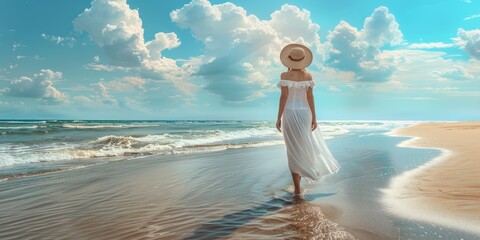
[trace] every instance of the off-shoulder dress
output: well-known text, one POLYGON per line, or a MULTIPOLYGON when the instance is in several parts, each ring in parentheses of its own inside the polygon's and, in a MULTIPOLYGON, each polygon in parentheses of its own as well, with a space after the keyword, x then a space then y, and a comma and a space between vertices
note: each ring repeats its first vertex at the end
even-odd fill
POLYGON ((339 172, 340 166, 337 161, 333 156, 326 143, 319 127, 311 132, 312 120, 312 113, 309 106, 306 93, 308 87, 312 88, 317 84, 312 80, 298 81, 281 79, 277 84, 278 88, 284 86, 288 87, 288 95, 284 110, 281 119, 281 128, 286 148, 288 162, 288 166, 291 172, 297 173, 306 178, 307 182, 312 183, 318 182, 328 175, 339 172))

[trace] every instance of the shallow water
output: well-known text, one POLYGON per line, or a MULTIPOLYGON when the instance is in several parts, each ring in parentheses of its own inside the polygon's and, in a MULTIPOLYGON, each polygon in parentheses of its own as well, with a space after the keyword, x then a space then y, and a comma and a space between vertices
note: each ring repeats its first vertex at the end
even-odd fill
MULTIPOLYGON (((6 181, 0 184, 0 205, 3 210, 0 214, 0 239, 44 239, 48 238, 61 239, 81 238, 100 239, 162 238, 169 239, 211 239, 234 236, 270 239, 274 237, 295 237, 312 233, 312 229, 294 220, 296 216, 302 218, 313 218, 308 223, 318 225, 313 229, 330 228, 335 229, 339 226, 319 215, 301 215, 305 212, 321 211, 319 207, 305 200, 293 198, 285 188, 289 183, 286 166, 281 164, 282 158, 276 158, 282 150, 282 146, 266 147, 260 151, 240 149, 234 149, 223 152, 151 157, 129 161, 110 162, 90 169, 86 168, 6 181)), ((316 199, 329 196, 330 194, 306 195, 306 199, 316 199)), ((337 233, 330 234, 347 234, 338 228, 337 233)))

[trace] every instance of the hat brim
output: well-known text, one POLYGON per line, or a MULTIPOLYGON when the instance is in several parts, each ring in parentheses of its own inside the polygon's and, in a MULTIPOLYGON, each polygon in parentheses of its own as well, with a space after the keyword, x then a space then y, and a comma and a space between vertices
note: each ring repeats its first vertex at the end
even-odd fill
POLYGON ((285 66, 289 68, 296 69, 300 69, 308 67, 311 63, 313 59, 313 55, 310 49, 302 44, 293 43, 284 47, 280 53, 280 57, 281 63, 285 66), (305 53, 305 57, 300 61, 294 61, 292 60, 288 57, 291 49, 295 47, 300 47, 304 49, 305 53))

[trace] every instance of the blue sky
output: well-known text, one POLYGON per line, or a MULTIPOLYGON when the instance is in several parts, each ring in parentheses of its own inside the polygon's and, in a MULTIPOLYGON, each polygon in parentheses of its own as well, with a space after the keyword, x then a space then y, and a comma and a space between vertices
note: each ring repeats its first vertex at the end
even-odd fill
POLYGON ((280 91, 276 86, 281 72, 285 70, 277 58, 283 45, 294 42, 305 44, 314 52, 314 61, 309 68, 317 84, 314 90, 317 120, 480 120, 480 1, 473 0, 431 1, 280 1, 276 0, 256 1, 210 1, 202 0, 184 1, 96 0, 92 1, 58 0, 39 1, 5 0, 0 2, 0 119, 199 119, 276 120, 280 91))

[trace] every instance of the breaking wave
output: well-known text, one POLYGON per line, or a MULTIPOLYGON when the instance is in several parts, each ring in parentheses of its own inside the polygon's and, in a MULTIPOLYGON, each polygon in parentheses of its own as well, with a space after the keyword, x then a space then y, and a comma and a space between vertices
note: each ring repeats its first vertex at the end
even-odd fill
POLYGON ((139 136, 123 136, 109 135, 97 138, 98 139, 76 143, 70 143, 66 142, 61 144, 57 143, 43 146, 33 146, 13 144, 6 144, 0 145, 0 166, 5 166, 24 163, 50 161, 81 159, 121 156, 129 156, 163 154, 181 154, 199 152, 219 151, 231 148, 256 147, 270 145, 283 144, 281 138, 274 128, 265 128, 261 129, 249 129, 233 131, 210 130, 206 131, 190 131, 190 134, 183 135, 167 133, 163 134, 139 136), (264 138, 269 136, 270 139, 251 141, 251 138, 264 138), (272 137, 278 139, 272 141, 272 137), (243 141, 231 141, 233 140, 245 140, 243 141))

